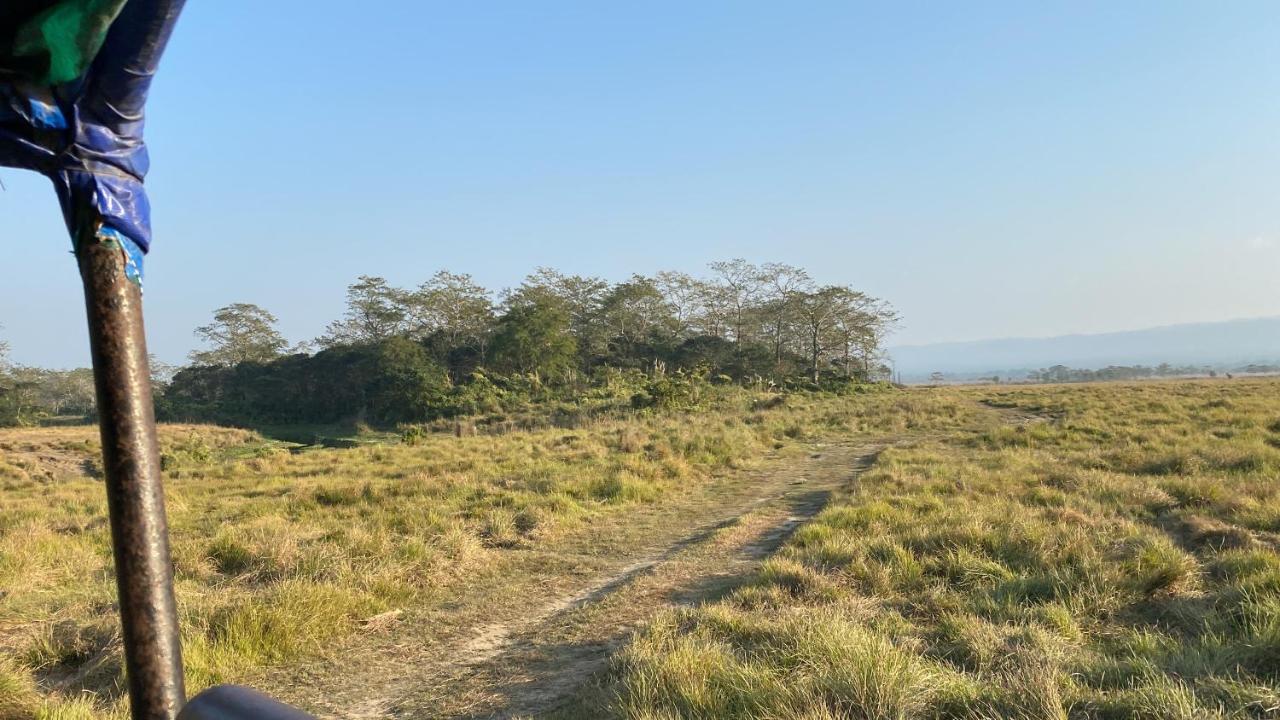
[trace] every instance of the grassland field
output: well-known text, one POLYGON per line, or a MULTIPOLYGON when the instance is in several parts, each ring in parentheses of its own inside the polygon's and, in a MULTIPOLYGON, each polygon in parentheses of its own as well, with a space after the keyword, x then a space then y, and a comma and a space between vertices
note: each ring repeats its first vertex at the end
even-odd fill
MULTIPOLYGON (((521 549, 541 546, 599 517, 618 517, 758 465, 763 457, 802 457, 816 440, 894 437, 894 445, 734 591, 713 601, 657 613, 560 714, 565 717, 672 718, 1267 718, 1280 713, 1280 381, 1223 381, 887 390, 845 396, 727 392, 697 412, 623 413, 583 420, 579 425, 460 437, 430 432, 342 449, 291 449, 247 430, 173 425, 161 429, 188 682, 193 690, 314 657, 389 610, 443 607, 476 572, 521 549)), ((104 497, 95 464, 97 433, 87 427, 0 431, 0 720, 126 717, 104 497)))

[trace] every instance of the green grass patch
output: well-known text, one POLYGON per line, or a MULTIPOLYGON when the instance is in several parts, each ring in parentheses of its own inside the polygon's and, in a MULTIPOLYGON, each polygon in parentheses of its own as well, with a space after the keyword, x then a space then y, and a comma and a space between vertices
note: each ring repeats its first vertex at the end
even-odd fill
POLYGON ((1273 440, 1280 408, 1280 386, 1272 380, 943 390, 994 407, 1042 417, 999 428, 980 427, 885 452, 850 492, 797 532, 748 584, 721 601, 695 609, 669 612, 642 632, 613 668, 611 704, 593 709, 598 715, 631 718, 1038 718, 1266 718, 1280 714, 1280 520, 1273 440))

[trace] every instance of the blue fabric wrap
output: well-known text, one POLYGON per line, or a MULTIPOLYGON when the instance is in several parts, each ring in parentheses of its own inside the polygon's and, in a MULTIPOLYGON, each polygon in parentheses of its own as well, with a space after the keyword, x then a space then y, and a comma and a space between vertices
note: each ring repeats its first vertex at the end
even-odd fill
POLYGON ((104 238, 103 228, 127 238, 126 253, 133 245, 140 278, 141 255, 151 247, 150 207, 143 184, 150 163, 143 137, 145 102, 159 62, 185 0, 129 0, 110 30, 88 73, 77 81, 53 88, 34 87, 18 82, 0 83, 0 165, 34 170, 48 176, 55 185, 69 233, 76 242, 85 237, 104 238))

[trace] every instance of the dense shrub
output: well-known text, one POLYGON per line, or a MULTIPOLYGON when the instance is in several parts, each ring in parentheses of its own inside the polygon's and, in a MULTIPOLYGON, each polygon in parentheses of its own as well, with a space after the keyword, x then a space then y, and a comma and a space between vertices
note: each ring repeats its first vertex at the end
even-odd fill
POLYGON ((445 370, 431 358, 422 345, 400 337, 367 346, 339 346, 322 351, 313 356, 294 355, 268 363, 245 363, 232 367, 196 366, 180 370, 157 404, 161 418, 233 424, 277 423, 329 423, 352 419, 365 419, 380 423, 426 420, 438 415, 450 388, 445 370))

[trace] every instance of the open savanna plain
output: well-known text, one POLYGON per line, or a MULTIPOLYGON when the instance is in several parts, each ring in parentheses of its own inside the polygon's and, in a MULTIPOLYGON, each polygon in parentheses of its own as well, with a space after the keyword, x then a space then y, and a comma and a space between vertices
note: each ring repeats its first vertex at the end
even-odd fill
MULTIPOLYGON (((795 718, 1265 718, 1280 713, 1280 381, 1226 380, 1096 385, 895 389, 840 395, 719 390, 694 410, 603 413, 525 430, 463 436, 415 431, 348 448, 291 448, 243 430, 196 426, 162 427, 169 512, 189 686, 245 681, 326 717, 795 718)), ((105 508, 92 429, 52 428, 0 431, 0 718, 112 718, 126 715, 105 508)))
MULTIPOLYGON (((515 610, 554 606, 643 560, 630 555, 699 530, 701 522, 724 522, 719 502, 756 502, 756 485, 780 482, 762 469, 807 459, 813 438, 896 434, 920 427, 958 428, 974 410, 942 397, 882 390, 846 396, 774 395, 722 389, 704 396, 697 412, 608 412, 538 429, 456 437, 452 434, 406 431, 401 439, 338 449, 288 448, 249 431, 197 426, 163 426, 160 436, 189 689, 221 682, 250 681, 318 712, 380 714, 400 698, 420 691, 404 668, 420 666, 428 655, 448 661, 450 642, 486 643, 467 634, 484 622, 500 638, 505 632, 492 622, 515 610), (394 671, 361 675, 388 662, 394 671), (397 676, 405 686, 384 687, 397 676)), ((90 718, 126 715, 104 493, 96 462, 99 447, 93 428, 13 429, 0 433, 0 717, 90 718)))
POLYGON ((748 583, 717 602, 668 612, 650 623, 614 660, 612 673, 577 710, 578 715, 641 718, 1265 718, 1280 712, 1280 383, 1265 381, 966 389, 947 392, 1002 411, 1022 421, 932 438, 885 450, 871 469, 794 536, 748 583))

